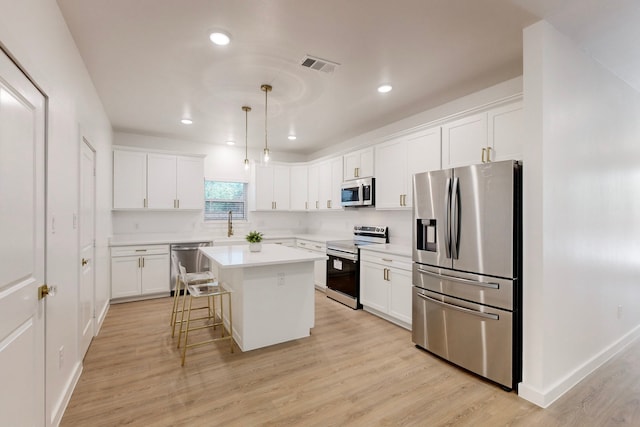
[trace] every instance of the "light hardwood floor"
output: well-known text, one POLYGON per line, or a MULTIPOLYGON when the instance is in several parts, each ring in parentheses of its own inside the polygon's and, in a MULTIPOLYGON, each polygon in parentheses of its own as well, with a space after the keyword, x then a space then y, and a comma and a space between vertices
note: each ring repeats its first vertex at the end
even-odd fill
POLYGON ((172 300, 167 298, 115 305, 111 307, 100 333, 93 341, 84 362, 84 370, 62 421, 62 426, 259 426, 640 426, 640 343, 635 343, 544 411, 518 397, 414 347, 409 332, 360 310, 354 311, 326 298, 322 293, 316 291, 316 324, 311 337, 250 352, 229 354, 227 342, 195 348, 188 353, 185 367, 180 368, 180 357, 168 325, 172 300))

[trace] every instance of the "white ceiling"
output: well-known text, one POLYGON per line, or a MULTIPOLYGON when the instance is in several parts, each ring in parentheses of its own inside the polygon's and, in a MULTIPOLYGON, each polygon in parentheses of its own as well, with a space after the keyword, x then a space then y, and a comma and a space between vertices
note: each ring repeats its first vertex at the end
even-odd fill
MULTIPOLYGON (((606 6, 610 4, 634 12, 638 23, 638 9, 632 1, 582 0, 556 1, 548 0, 175 0, 57 0, 115 130, 218 144, 231 139, 244 147, 245 127, 243 104, 253 107, 249 115, 249 148, 264 146, 264 95, 259 86, 265 82, 274 86, 268 100, 268 139, 271 150, 306 154, 521 74, 522 70, 522 29, 543 16, 593 50, 628 64, 619 56, 607 49, 613 29, 620 33, 621 20, 627 17, 606 6), (306 69, 299 64, 306 53, 342 64, 331 74, 306 69), (214 46, 207 38, 212 29, 223 29, 232 35, 232 43, 225 47, 214 46), (389 94, 377 94, 376 86, 388 82, 395 88, 389 94), (187 126, 180 123, 182 117, 192 118, 195 124, 187 126), (289 132, 298 135, 296 142, 287 140, 289 132), (610 12, 602 23, 603 10, 610 12)), ((640 69, 640 55, 630 59, 640 69)))

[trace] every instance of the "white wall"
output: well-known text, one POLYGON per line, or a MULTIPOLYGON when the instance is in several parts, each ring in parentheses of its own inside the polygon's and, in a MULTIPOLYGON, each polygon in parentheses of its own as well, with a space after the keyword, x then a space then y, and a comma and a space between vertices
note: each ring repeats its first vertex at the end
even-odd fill
POLYGON ((104 310, 109 298, 108 237, 111 232, 110 210, 111 178, 111 127, 55 1, 49 0, 0 0, 0 42, 45 93, 48 97, 47 208, 48 212, 47 241, 47 283, 58 287, 57 295, 47 299, 46 328, 46 391, 47 423, 57 424, 81 369, 81 359, 78 353, 78 293, 79 263, 78 234, 73 225, 73 215, 78 213, 79 150, 81 137, 85 136, 97 150, 97 224, 96 257, 95 262, 98 310, 104 310), (58 349, 64 347, 64 361, 61 367, 58 363, 58 349), (51 225, 54 215, 56 227, 54 232, 51 225))
POLYGON ((640 243, 637 238, 640 227, 640 124, 640 94, 592 59, 546 22, 539 22, 524 31, 524 95, 527 139, 524 154, 524 377, 519 394, 541 406, 545 407, 640 334, 640 243))

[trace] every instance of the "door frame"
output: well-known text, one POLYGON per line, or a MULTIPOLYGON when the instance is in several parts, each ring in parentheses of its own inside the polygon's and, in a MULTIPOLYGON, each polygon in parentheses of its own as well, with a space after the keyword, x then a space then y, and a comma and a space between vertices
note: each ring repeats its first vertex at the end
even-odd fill
MULTIPOLYGON (((76 217, 77 229, 78 255, 81 256, 82 248, 82 231, 83 223, 81 219, 82 196, 82 152, 83 144, 87 146, 93 153, 93 190, 92 222, 93 226, 91 231, 93 246, 91 261, 93 263, 91 275, 92 273, 93 288, 91 292, 92 306, 92 329, 91 334, 93 338, 96 334, 96 278, 95 263, 96 249, 95 245, 96 239, 96 191, 97 187, 96 183, 97 151, 86 136, 84 136, 84 132, 80 129, 79 134, 80 135, 78 149, 78 169, 79 173, 78 186, 78 207, 76 217)), ((79 300, 78 309, 78 351, 83 351, 80 345, 82 336, 81 323, 82 319, 80 314, 82 308, 79 300)), ((83 285, 82 280, 82 263, 78 261, 78 298, 80 295, 80 287, 83 285)), ((84 354, 79 354, 79 360, 83 359, 86 353, 84 354)))

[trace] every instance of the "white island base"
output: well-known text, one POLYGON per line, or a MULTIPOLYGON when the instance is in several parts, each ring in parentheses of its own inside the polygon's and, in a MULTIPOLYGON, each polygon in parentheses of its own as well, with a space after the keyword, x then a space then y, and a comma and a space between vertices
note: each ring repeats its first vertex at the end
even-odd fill
POLYGON ((310 329, 314 327, 315 309, 314 262, 327 256, 278 245, 266 244, 259 253, 250 253, 247 246, 232 246, 200 248, 202 252, 217 265, 218 280, 225 283, 232 291, 233 325, 233 336, 241 351, 247 351, 310 336, 310 329))

